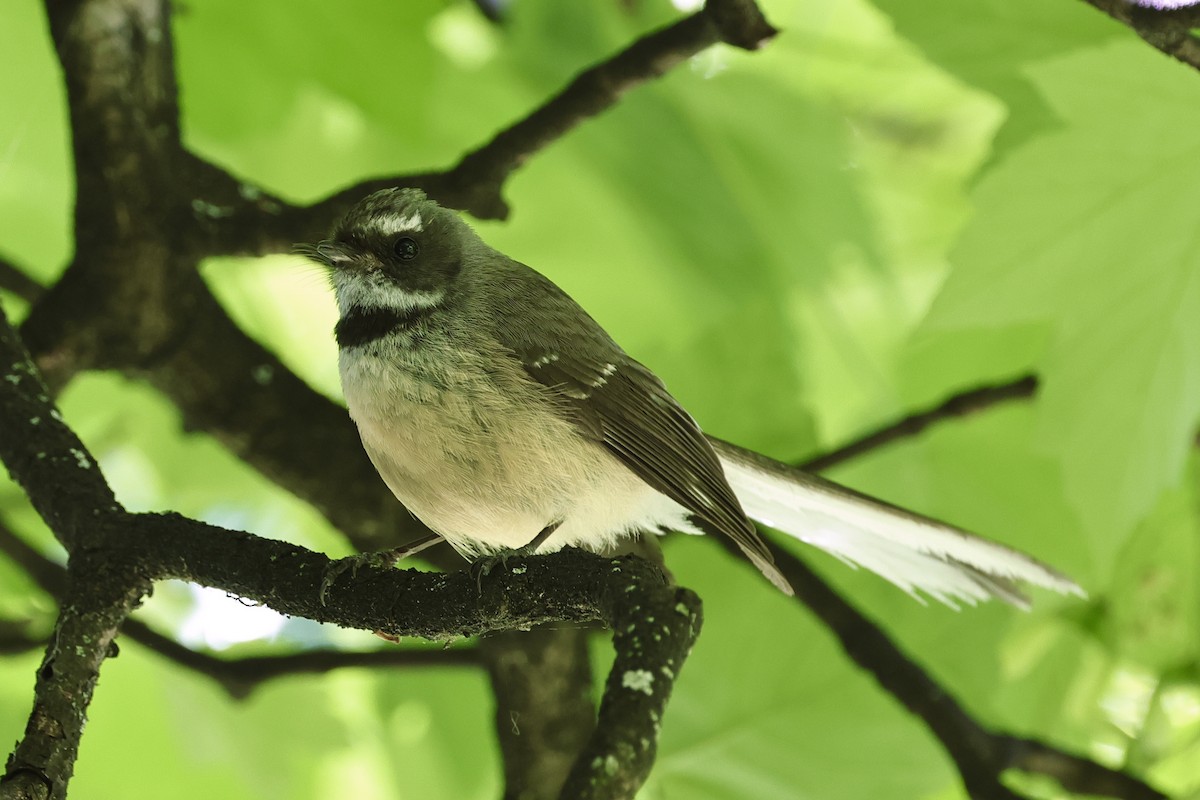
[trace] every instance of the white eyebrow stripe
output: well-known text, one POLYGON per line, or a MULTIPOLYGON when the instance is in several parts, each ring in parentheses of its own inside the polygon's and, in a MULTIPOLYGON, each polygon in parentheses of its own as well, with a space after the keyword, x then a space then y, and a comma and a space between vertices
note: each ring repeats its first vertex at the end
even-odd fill
POLYGON ((419 211, 415 211, 410 215, 406 217, 387 216, 378 219, 378 231, 388 237, 403 232, 419 232, 423 230, 423 221, 419 211))

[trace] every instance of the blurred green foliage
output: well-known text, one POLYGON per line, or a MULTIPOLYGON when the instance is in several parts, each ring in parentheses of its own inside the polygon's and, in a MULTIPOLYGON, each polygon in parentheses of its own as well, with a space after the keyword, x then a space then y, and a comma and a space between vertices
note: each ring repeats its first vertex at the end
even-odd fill
MULTIPOLYGON (((534 157, 508 185, 512 220, 477 225, 487 240, 557 280, 667 383, 709 431, 784 458, 800 458, 958 390, 1036 370, 1044 385, 1037 399, 954 421, 837 470, 839 481, 1029 550, 1078 578, 1092 593, 1089 602, 1040 596, 1030 615, 996 605, 960 612, 915 604, 881 581, 815 555, 820 570, 877 618, 983 721, 1141 771, 1176 796, 1200 796, 1196 428, 1200 411, 1200 264, 1194 229, 1198 76, 1076 0, 771 0, 763 5, 784 34, 757 55, 714 47, 534 157)), ((504 26, 491 26, 465 1, 198 0, 178 5, 175 24, 185 139, 191 148, 248 181, 303 202, 365 177, 445 166, 545 99, 579 70, 678 14, 665 0, 517 0, 504 26)), ((494 798, 500 781, 486 681, 472 670, 361 672, 281 680, 234 704, 212 685, 131 644, 104 670, 73 786, 73 797, 173 798, 494 798)), ((854 667, 809 617, 702 539, 668 542, 671 569, 706 599, 706 629, 675 693, 647 798, 963 798, 954 770, 934 739, 854 667)), ((169 509, 343 555, 346 545, 312 509, 276 488, 202 436, 183 434, 175 411, 151 390, 105 374, 76 380, 62 406, 131 509, 169 509)), ((0 30, 0 107, 20 110, 0 116, 0 252, 50 282, 70 255, 70 148, 59 72, 38 2, 10 0, 0 30)), ((321 278, 291 256, 206 263, 204 276, 237 322, 319 390, 338 398, 330 300, 321 278)), ((377 646, 366 637, 291 620, 242 635, 209 595, 164 585, 143 613, 193 644, 235 641, 235 654, 328 644, 377 646)), ((17 738, 28 712, 36 655, 0 659, 0 731, 17 738)), ((54 609, 12 565, 0 559, 0 613, 45 632, 54 609)), ((11 484, 0 482, 0 517, 51 554, 55 547, 11 484)), ((1045 781, 1021 781, 1030 797, 1062 797, 1045 781)), ((5 308, 20 317, 25 306, 5 294, 5 308)))

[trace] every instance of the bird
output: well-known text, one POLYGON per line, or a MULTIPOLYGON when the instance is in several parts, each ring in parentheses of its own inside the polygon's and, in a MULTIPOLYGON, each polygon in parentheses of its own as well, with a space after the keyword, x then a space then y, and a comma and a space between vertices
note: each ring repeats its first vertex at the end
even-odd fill
POLYGON ((771 583, 787 594, 794 593, 759 532, 757 522, 878 574, 922 602, 928 597, 955 607, 994 597, 1027 608, 1021 583, 1083 596, 1074 580, 1028 555, 945 523, 902 509, 706 434, 651 370, 627 354, 579 304, 544 275, 487 245, 459 214, 438 204, 419 189, 395 187, 374 192, 354 205, 333 227, 330 238, 296 249, 327 269, 340 316, 334 328, 343 396, 368 456, 394 496, 435 534, 468 559, 486 559, 514 552, 539 555, 570 546, 607 553, 625 539, 671 531, 728 536, 771 583))

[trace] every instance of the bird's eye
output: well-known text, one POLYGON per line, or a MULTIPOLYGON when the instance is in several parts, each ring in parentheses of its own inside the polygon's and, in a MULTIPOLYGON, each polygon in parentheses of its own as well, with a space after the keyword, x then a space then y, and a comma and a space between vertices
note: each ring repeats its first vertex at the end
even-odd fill
POLYGON ((420 250, 418 243, 413 238, 405 236, 399 238, 394 242, 393 249, 396 256, 402 260, 410 260, 416 257, 420 250))

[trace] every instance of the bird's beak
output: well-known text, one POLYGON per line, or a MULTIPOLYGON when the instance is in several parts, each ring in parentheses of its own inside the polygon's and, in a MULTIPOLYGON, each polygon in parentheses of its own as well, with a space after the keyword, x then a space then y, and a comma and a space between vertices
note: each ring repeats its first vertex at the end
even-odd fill
POLYGON ((352 259, 341 247, 331 240, 323 240, 315 245, 304 243, 294 244, 292 250, 296 253, 317 262, 330 269, 337 269, 349 263, 352 259))

